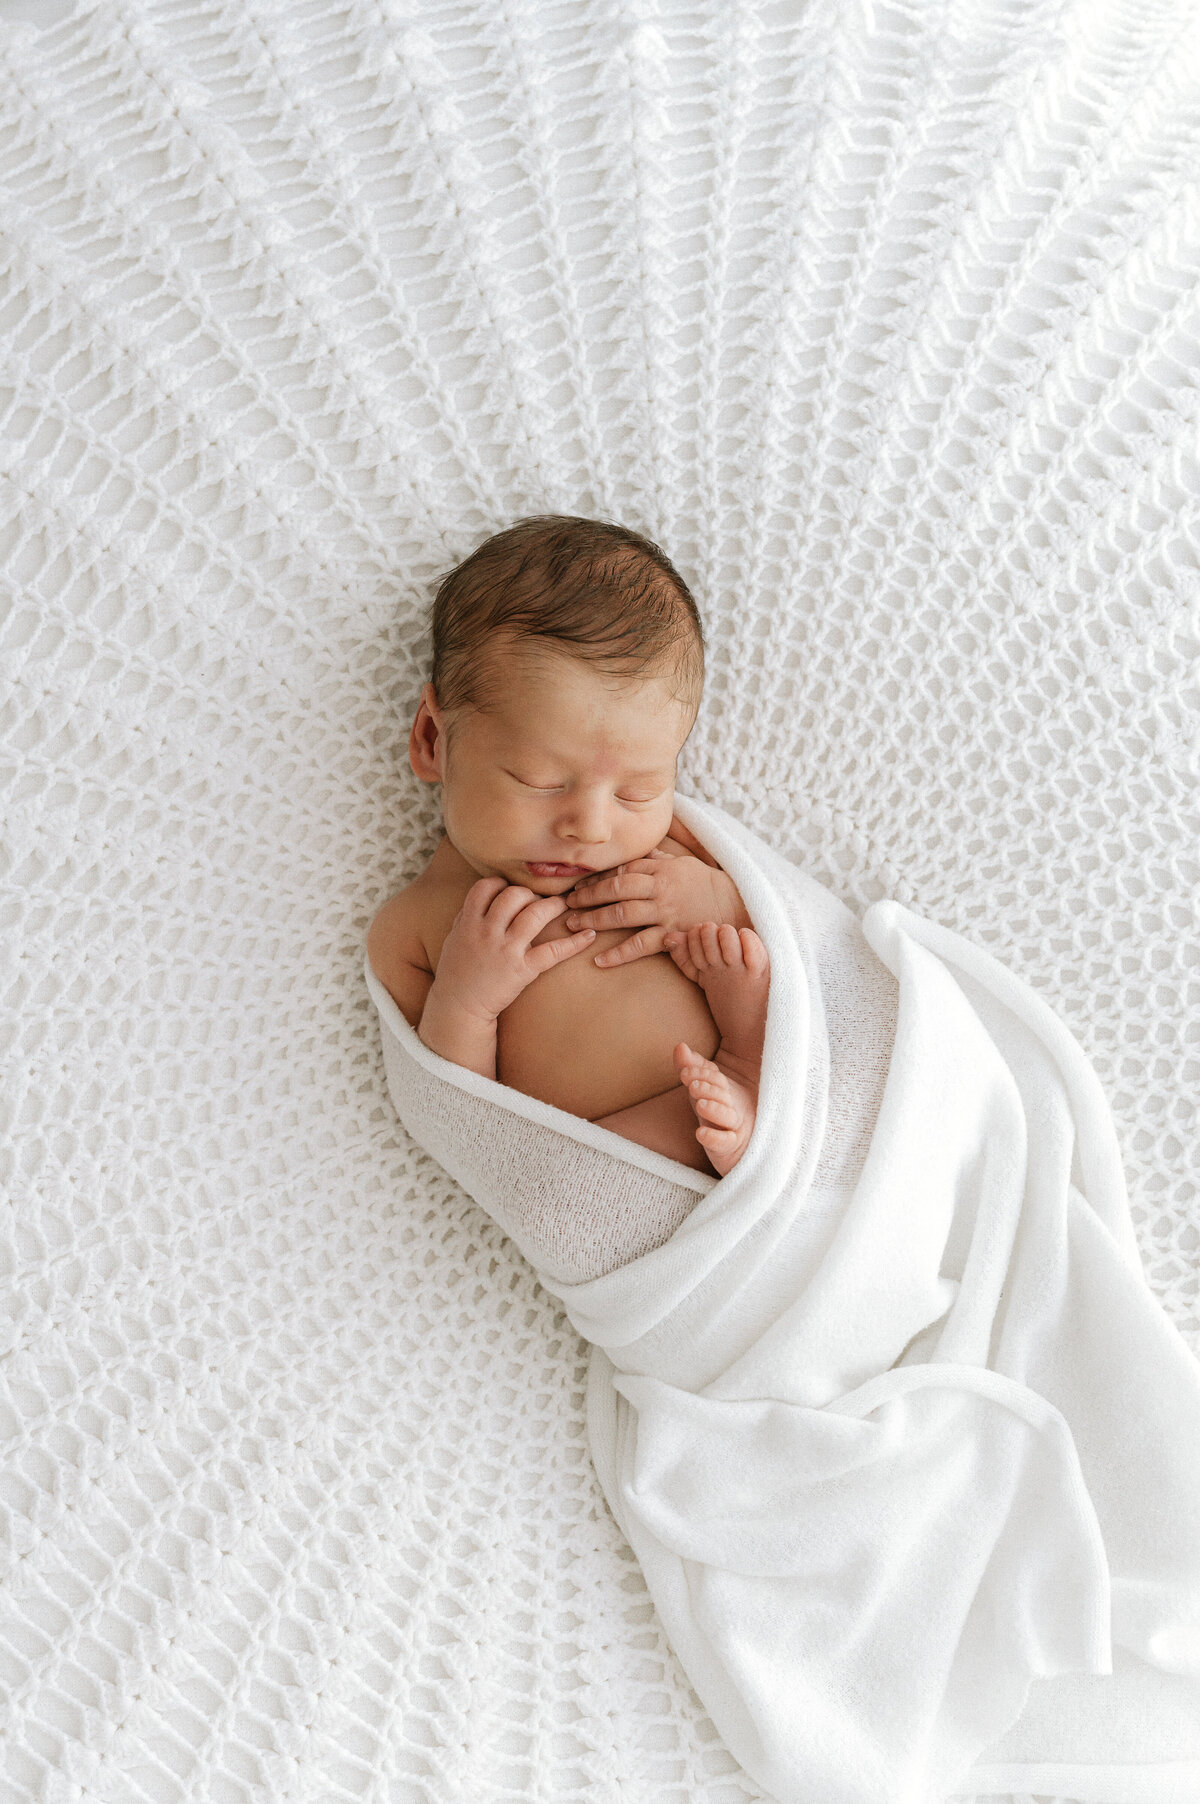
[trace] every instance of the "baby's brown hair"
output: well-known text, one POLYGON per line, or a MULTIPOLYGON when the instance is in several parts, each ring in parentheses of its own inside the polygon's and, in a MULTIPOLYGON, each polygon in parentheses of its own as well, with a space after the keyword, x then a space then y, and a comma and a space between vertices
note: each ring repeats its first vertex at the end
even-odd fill
POLYGON ((662 549, 645 536, 615 523, 578 516, 548 514, 525 517, 488 539, 440 580, 432 610, 433 654, 431 680, 443 713, 487 712, 497 699, 500 676, 493 654, 497 634, 519 641, 544 641, 619 675, 640 675, 672 666, 677 696, 699 708, 705 675, 705 644, 699 610, 685 582, 662 549))

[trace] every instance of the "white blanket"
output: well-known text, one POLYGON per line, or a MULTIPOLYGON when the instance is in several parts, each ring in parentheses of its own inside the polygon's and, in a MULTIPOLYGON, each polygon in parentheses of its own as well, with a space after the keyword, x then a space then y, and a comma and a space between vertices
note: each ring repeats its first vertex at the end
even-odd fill
MULTIPOLYGON (((597 1471, 686 1672, 732 1752, 781 1804, 927 1804, 955 1791, 1054 1790, 1101 1804, 1180 1804, 1200 1798, 1200 1367, 1144 1282, 1111 1115, 1096 1076, 1066 1027, 1027 985, 965 939, 888 900, 868 908, 861 929, 900 985, 895 1042, 874 1133, 856 1182, 816 1183, 828 1123, 829 1063, 815 948, 828 893, 720 809, 681 796, 679 815, 735 878, 772 961, 759 1116, 744 1159, 706 1192, 662 1243, 597 1277, 571 1283, 543 1267, 538 1274, 592 1344, 588 1427, 597 1471)), ((608 1147, 613 1185, 627 1185, 630 1166, 654 1174, 654 1156, 630 1146, 627 1164, 610 1134, 439 1060, 409 1031, 407 1053, 476 1107, 504 1113, 535 1164, 546 1149, 531 1136, 565 1128, 563 1183, 592 1184, 608 1147)), ((435 1148, 497 1220, 511 1218, 512 1147, 486 1158, 494 1124, 478 1136, 466 1171, 462 1121, 435 1148)))

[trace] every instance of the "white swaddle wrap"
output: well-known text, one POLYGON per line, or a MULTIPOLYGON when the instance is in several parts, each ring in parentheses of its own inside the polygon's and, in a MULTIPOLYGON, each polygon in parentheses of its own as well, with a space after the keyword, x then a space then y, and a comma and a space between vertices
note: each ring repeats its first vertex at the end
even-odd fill
POLYGON ((1143 1279, 1110 1112, 1095 1075, 1069 1031, 1028 986, 962 937, 881 901, 858 924, 838 900, 718 808, 678 796, 678 816, 734 878, 772 963, 756 1130, 740 1163, 717 1181, 440 1059, 423 1046, 370 971, 394 1101, 411 1132, 512 1236, 592 1347, 588 1431, 601 1486, 639 1561, 670 1641, 721 1735, 752 1777, 783 1804, 926 1804, 957 1792, 1045 1791, 1103 1804, 1196 1804, 1200 1799, 1200 1368, 1143 1279))

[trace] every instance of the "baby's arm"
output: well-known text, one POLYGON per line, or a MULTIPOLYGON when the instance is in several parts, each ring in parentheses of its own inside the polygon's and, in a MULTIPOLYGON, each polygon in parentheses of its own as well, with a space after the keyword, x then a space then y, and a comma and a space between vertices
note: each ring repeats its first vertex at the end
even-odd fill
POLYGON ((418 1031, 420 1039, 433 1051, 449 1061, 492 1079, 496 1077, 497 1027, 495 1018, 488 1019, 471 1013, 452 998, 439 991, 436 977, 425 1002, 418 1031))
POLYGON ((528 889, 497 878, 482 878, 471 887, 444 941, 418 1029, 420 1039, 443 1058, 496 1080, 497 1017, 538 975, 591 944, 595 931, 553 939, 535 947, 530 943, 566 905, 562 896, 538 897, 528 889))

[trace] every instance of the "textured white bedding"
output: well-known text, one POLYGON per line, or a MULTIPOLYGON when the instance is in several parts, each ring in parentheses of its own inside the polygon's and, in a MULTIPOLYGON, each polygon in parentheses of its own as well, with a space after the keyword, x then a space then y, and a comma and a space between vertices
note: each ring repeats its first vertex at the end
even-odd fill
POLYGON ((4 980, 0 1424, 0 1801, 367 1800, 372 1804, 728 1804, 762 1797, 721 1744, 672 1654, 586 1452, 583 1344, 512 1245, 397 1127, 360 964, 367 921, 433 850, 438 798, 407 771, 405 741, 429 654, 424 620, 433 577, 518 514, 553 509, 619 518, 659 538, 697 591, 711 644, 707 700, 682 761, 681 789, 721 804, 860 910, 888 895, 988 948, 1068 1020, 1112 1103, 1148 1278, 1189 1344, 1200 1351, 1200 774, 1199 770, 1200 10, 1188 3, 776 4, 138 0, 85 4, 49 30, 0 21, 0 694, 4 980))

